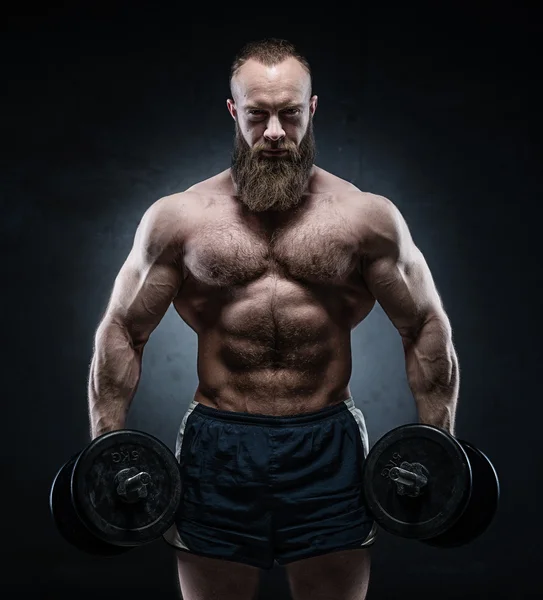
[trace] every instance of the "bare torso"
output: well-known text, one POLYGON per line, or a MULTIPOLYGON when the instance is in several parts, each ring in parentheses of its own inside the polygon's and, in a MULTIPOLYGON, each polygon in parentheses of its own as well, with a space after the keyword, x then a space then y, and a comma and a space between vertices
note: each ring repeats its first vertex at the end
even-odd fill
POLYGON ((307 194, 295 212, 268 214, 249 213, 235 198, 228 170, 191 188, 190 223, 184 239, 184 281, 174 303, 177 312, 198 335, 198 367, 199 385, 194 398, 203 404, 225 410, 274 415, 309 412, 340 402, 350 396, 349 383, 351 372, 351 330, 371 311, 375 301, 368 291, 360 274, 360 229, 357 225, 361 193, 350 184, 316 167, 307 194))

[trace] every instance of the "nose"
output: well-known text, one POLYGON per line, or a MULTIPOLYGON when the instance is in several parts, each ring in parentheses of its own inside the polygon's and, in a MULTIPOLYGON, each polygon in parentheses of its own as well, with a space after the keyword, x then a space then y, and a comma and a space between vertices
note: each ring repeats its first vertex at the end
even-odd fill
POLYGON ((264 133, 264 138, 268 141, 273 142, 277 142, 285 137, 285 132, 282 127, 280 121, 278 117, 273 114, 269 119, 267 125, 266 131, 264 133))

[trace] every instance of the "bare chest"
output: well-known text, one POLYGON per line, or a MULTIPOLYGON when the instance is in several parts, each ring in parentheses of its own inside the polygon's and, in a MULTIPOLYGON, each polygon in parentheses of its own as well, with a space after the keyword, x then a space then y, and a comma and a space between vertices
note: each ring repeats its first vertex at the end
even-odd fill
POLYGON ((359 241, 348 218, 336 211, 321 209, 306 212, 296 217, 284 219, 279 223, 271 224, 257 218, 244 220, 226 211, 218 211, 204 219, 187 241, 184 258, 185 266, 195 279, 207 285, 228 286, 242 285, 272 272, 291 279, 321 284, 342 284, 356 268, 359 260, 359 241))

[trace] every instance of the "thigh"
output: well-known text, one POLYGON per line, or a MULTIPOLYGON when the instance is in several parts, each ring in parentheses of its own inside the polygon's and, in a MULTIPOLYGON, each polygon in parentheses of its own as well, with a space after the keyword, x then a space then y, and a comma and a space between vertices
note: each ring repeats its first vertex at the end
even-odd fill
POLYGON ((235 562, 198 556, 185 552, 177 552, 177 561, 180 589, 183 600, 214 600, 218 599, 225 600, 254 600, 257 595, 260 572, 258 568, 235 562))
POLYGON ((293 600, 364 600, 368 589, 370 569, 370 552, 367 548, 335 552, 294 562, 285 566, 293 600))

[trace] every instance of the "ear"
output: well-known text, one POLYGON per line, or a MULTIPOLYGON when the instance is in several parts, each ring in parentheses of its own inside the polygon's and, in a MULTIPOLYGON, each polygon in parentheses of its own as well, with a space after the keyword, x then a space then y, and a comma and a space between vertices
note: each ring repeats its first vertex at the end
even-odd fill
POLYGON ((317 95, 313 95, 310 100, 310 112, 311 116, 313 116, 316 110, 318 101, 318 97, 317 95))
POLYGON ((235 102, 231 99, 227 99, 227 108, 233 119, 236 120, 237 116, 237 110, 235 106, 235 102))

